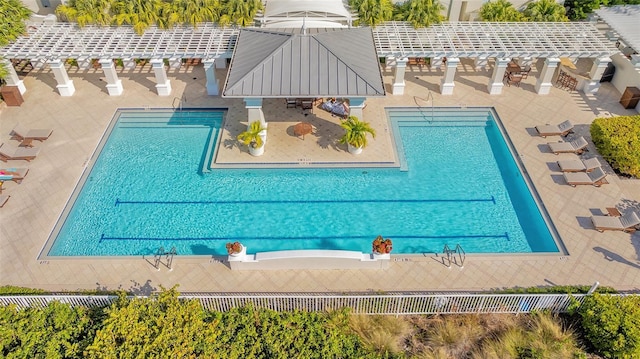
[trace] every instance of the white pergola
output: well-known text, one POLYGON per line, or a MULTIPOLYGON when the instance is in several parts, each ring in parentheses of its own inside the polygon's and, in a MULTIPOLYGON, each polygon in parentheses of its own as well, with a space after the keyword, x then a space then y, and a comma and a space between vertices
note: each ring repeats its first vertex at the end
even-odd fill
POLYGON ((404 70, 408 58, 430 58, 431 65, 439 66, 446 58, 446 69, 441 84, 441 94, 453 94, 455 71, 461 57, 474 59, 477 68, 485 68, 489 58, 496 60, 488 87, 489 94, 500 94, 503 86, 503 78, 508 62, 513 58, 519 58, 524 66, 531 65, 533 58, 545 58, 545 65, 541 71, 535 87, 538 94, 548 94, 552 85, 551 80, 562 56, 571 59, 584 58, 595 58, 594 64, 587 78, 581 84, 581 91, 592 92, 597 90, 601 76, 610 60, 609 56, 620 51, 592 23, 582 22, 465 22, 445 23, 417 29, 407 22, 386 22, 372 30, 377 54, 395 65, 395 75, 392 89, 394 94, 402 94, 404 90, 404 70))
MULTIPOLYGON (((545 65, 536 84, 536 91, 540 94, 549 93, 552 77, 561 57, 575 58, 596 58, 584 90, 593 91, 599 86, 599 81, 611 55, 619 51, 591 22, 547 23, 502 23, 466 22, 448 23, 417 29, 405 22, 388 22, 371 29, 377 54, 395 63, 394 94, 402 94, 404 90, 404 70, 408 57, 430 57, 432 65, 438 65, 446 57, 446 70, 441 83, 441 92, 448 95, 453 93, 455 71, 460 57, 474 58, 478 67, 484 66, 489 58, 496 59, 488 90, 491 94, 501 94, 503 74, 510 58, 521 58, 525 63, 535 58, 545 58, 545 65)), ((99 59, 107 81, 109 95, 120 95, 123 89, 112 60, 121 58, 126 66, 135 66, 134 59, 150 59, 156 76, 158 95, 170 96, 171 88, 163 61, 168 60, 171 66, 179 66, 182 58, 199 58, 204 60, 208 94, 218 95, 218 86, 213 66, 225 67, 225 61, 218 61, 232 56, 239 29, 204 23, 196 27, 177 27, 167 30, 151 27, 141 35, 136 34, 131 27, 108 27, 90 26, 81 28, 71 23, 30 23, 27 28, 27 34, 0 50, 8 65, 10 59, 29 59, 34 65, 48 63, 56 78, 60 95, 71 96, 75 90, 64 68, 66 59, 76 59, 81 67, 88 66, 92 59, 99 59)), ((16 73, 12 71, 7 81, 9 85, 15 85, 26 91, 16 73)))

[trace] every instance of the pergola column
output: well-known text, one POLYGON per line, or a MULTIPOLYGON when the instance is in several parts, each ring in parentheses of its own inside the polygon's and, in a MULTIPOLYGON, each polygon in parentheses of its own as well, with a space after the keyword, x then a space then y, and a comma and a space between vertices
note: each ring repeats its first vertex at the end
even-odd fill
POLYGON ((581 91, 585 93, 593 93, 597 92, 600 86, 600 81, 608 65, 611 61, 610 57, 604 57, 602 58, 596 58, 593 64, 589 74, 590 80, 586 81, 581 91))
POLYGON ((363 120, 363 110, 365 106, 365 102, 366 98, 349 98, 349 115, 356 116, 358 119, 363 120))
POLYGON ((248 111, 248 124, 256 121, 260 121, 264 126, 266 123, 262 109, 262 98, 244 98, 245 107, 248 111))
POLYGON ((123 90, 122 81, 118 77, 113 59, 100 59, 99 62, 104 72, 106 79, 107 83, 106 87, 110 96, 118 96, 122 94, 123 90))
POLYGON ((543 95, 549 94, 552 85, 551 81, 555 71, 558 66, 560 62, 560 58, 546 58, 544 64, 543 68, 539 77, 535 85, 535 89, 538 94, 543 95))
POLYGON ((407 58, 400 58, 402 59, 397 59, 395 64, 394 71, 394 81, 392 85, 392 95, 404 95, 404 90, 405 84, 404 77, 406 68, 407 58))
POLYGON ((202 62, 205 70, 207 95, 218 96, 219 94, 219 87, 215 72, 216 68, 215 63, 219 61, 223 61, 225 59, 206 59, 202 62))
POLYGON ((14 67, 10 60, 0 58, 6 69, 8 73, 4 80, 8 86, 15 86, 19 88, 20 94, 24 94, 26 92, 26 88, 23 81, 19 77, 16 72, 14 67))
POLYGON ((441 81, 441 87, 440 85, 442 95, 452 95, 455 85, 454 81, 455 75, 456 70, 459 63, 459 58, 451 57, 453 58, 447 58, 446 62, 446 66, 444 76, 441 81))
POLYGON ((75 91, 75 88, 73 84, 73 81, 69 79, 67 72, 64 66, 65 62, 59 59, 48 62, 50 67, 58 84, 57 86, 56 86, 61 96, 67 97, 73 95, 75 91))
POLYGON ((167 75, 163 59, 151 59, 152 67, 154 71, 157 83, 156 88, 159 96, 169 96, 171 93, 171 85, 167 75))
POLYGON ((495 58, 495 64, 491 78, 488 85, 488 90, 489 94, 494 95, 498 95, 502 93, 502 89, 504 86, 504 77, 506 68, 510 60, 507 58, 495 58))

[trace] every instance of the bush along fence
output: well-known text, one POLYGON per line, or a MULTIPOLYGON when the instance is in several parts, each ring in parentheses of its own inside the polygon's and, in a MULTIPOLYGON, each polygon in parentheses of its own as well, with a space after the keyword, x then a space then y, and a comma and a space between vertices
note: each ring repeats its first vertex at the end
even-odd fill
MULTIPOLYGON (((538 310, 549 310, 555 313, 568 312, 571 305, 581 304, 587 294, 436 294, 422 295, 418 294, 406 295, 284 295, 275 294, 271 295, 180 295, 180 299, 196 299, 206 310, 223 312, 248 305, 278 311, 330 311, 349 307, 354 314, 406 315, 419 314, 490 313, 526 313, 538 310)), ((74 306, 82 306, 91 308, 108 306, 119 297, 113 295, 25 295, 21 296, 0 296, 0 305, 15 305, 20 308, 46 306, 49 302, 56 301, 74 306)))

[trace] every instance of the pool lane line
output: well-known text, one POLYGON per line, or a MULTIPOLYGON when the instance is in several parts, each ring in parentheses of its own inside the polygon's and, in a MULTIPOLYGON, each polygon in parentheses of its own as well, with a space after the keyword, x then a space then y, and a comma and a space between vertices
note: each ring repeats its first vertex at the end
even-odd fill
MULTIPOLYGON (((271 241, 276 240, 310 240, 353 239, 369 239, 374 238, 370 235, 364 236, 334 236, 312 237, 303 236, 299 237, 267 237, 261 236, 260 238, 244 236, 222 237, 167 237, 163 238, 153 237, 109 237, 102 233, 99 243, 106 241, 168 241, 235 241, 256 240, 258 241, 267 240, 271 241)), ((467 239, 490 238, 505 238, 511 240, 507 231, 503 234, 473 235, 455 235, 433 236, 404 236, 400 235, 396 236, 388 236, 384 236, 395 240, 404 239, 467 239)))
POLYGON ((317 203, 321 204, 332 203, 425 203, 432 202, 437 203, 454 202, 492 202, 495 206, 496 202, 494 195, 489 198, 467 199, 408 199, 386 200, 382 199, 378 200, 374 199, 368 200, 272 200, 268 201, 254 200, 237 200, 215 201, 123 201, 117 198, 115 202, 115 206, 127 204, 134 205, 146 205, 150 204, 159 205, 174 205, 197 204, 202 204, 206 205, 211 204, 217 205, 226 204, 312 204, 317 203))

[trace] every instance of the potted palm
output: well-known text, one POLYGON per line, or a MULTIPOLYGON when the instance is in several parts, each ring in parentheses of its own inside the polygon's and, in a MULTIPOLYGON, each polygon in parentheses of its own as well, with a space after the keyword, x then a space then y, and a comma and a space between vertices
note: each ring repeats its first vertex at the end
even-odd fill
POLYGON ((249 151, 251 155, 256 156, 261 156, 264 152, 264 142, 266 135, 266 127, 264 127, 260 121, 255 121, 250 123, 246 131, 240 133, 237 137, 237 139, 249 147, 249 151))
POLYGON ((371 136, 375 138, 375 131, 368 122, 361 121, 355 116, 349 115, 346 120, 341 123, 341 127, 345 129, 346 132, 340 140, 340 143, 347 144, 349 152, 353 154, 357 154, 361 153, 363 148, 367 146, 367 134, 371 134, 371 136))

